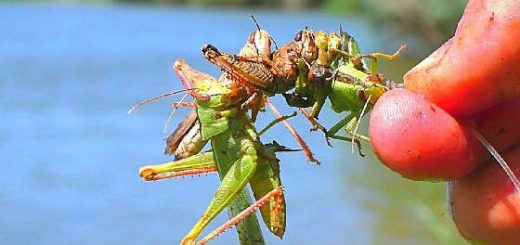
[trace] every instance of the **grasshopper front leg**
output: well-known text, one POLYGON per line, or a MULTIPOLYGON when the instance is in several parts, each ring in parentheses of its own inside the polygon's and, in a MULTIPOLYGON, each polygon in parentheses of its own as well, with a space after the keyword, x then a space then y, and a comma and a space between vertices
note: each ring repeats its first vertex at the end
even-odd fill
POLYGON ((251 142, 245 142, 241 150, 242 156, 236 161, 233 164, 225 176, 222 180, 220 185, 215 194, 213 199, 206 210, 203 215, 181 242, 181 244, 186 245, 195 244, 196 239, 202 231, 209 223, 212 220, 222 211, 245 186, 249 182, 257 167, 258 156, 254 144, 251 142))
POLYGON ((393 61, 397 59, 400 55, 400 54, 406 50, 407 46, 406 44, 402 44, 397 51, 392 54, 389 54, 378 52, 366 55, 362 55, 362 57, 366 57, 370 59, 371 60, 370 67, 370 72, 372 75, 376 75, 378 71, 378 59, 384 59, 389 61, 393 61))
MULTIPOLYGON (((330 138, 352 142, 352 138, 345 137, 337 135, 337 134, 341 128, 345 127, 345 132, 349 135, 351 135, 364 141, 368 143, 370 143, 370 139, 366 136, 361 134, 356 133, 354 130, 356 125, 358 121, 358 116, 355 115, 357 114, 350 114, 339 122, 334 125, 328 132, 330 138)), ((356 142, 357 145, 360 142, 356 142)))
POLYGON ((365 135, 359 134, 355 131, 356 125, 358 124, 358 120, 359 114, 355 113, 351 113, 343 119, 334 125, 326 132, 326 136, 334 139, 339 140, 350 142, 357 145, 359 155, 363 157, 365 156, 361 150, 361 142, 357 139, 361 139, 366 142, 370 143, 370 139, 365 135), (343 136, 336 134, 345 126, 345 131, 347 135, 353 136, 352 138, 343 136))

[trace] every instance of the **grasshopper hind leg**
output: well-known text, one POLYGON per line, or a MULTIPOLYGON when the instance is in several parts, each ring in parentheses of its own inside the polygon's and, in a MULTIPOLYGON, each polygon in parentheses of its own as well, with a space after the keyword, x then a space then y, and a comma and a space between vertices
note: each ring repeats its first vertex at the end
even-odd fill
POLYGON ((250 215, 255 213, 255 211, 265 204, 269 203, 273 197, 277 199, 277 200, 283 197, 283 189, 281 186, 272 190, 265 195, 239 214, 213 231, 197 243, 201 245, 206 244, 212 239, 229 229, 250 215))
POLYGON ((256 151, 252 145, 244 145, 242 151, 244 155, 237 160, 233 164, 222 180, 211 202, 201 218, 199 220, 184 238, 180 244, 187 245, 195 244, 195 240, 202 231, 209 223, 212 220, 226 207, 245 186, 249 181, 256 170, 258 159, 256 155, 256 151))
MULTIPOLYGON (((306 143, 296 130, 295 131, 294 127, 285 120, 282 121, 282 122, 286 128, 300 145, 306 156, 308 160, 314 163, 319 164, 321 163, 315 158, 314 157, 312 152, 306 143)), ((266 98, 266 103, 270 108, 277 118, 281 118, 283 117, 275 106, 267 99, 266 98)))
POLYGON ((307 120, 311 123, 312 127, 311 126, 311 131, 314 131, 319 130, 323 132, 326 142, 329 147, 333 147, 332 146, 330 142, 330 138, 328 130, 322 125, 312 116, 307 111, 306 109, 302 108, 299 109, 307 120))

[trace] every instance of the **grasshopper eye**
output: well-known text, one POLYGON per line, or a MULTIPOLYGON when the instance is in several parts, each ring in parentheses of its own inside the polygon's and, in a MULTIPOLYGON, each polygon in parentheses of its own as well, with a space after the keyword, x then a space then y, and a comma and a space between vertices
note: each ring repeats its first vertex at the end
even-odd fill
POLYGON ((303 31, 300 31, 295 35, 294 40, 294 41, 298 42, 301 41, 302 37, 303 31))
POLYGON ((202 51, 203 53, 214 52, 219 53, 218 49, 214 46, 210 44, 207 44, 202 47, 202 51))
POLYGON ((211 97, 210 95, 206 94, 195 94, 195 100, 196 98, 197 102, 202 103, 210 101, 211 97))
POLYGON ((207 59, 211 61, 211 60, 215 59, 219 56, 221 55, 221 54, 216 47, 210 44, 207 44, 202 47, 203 56, 207 59))

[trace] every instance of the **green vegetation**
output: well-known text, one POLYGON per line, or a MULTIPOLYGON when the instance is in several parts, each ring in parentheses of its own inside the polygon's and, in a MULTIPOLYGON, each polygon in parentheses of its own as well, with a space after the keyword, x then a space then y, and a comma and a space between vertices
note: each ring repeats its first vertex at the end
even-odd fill
POLYGON ((455 29, 456 24, 462 13, 467 0, 440 1, 434 0, 397 0, 389 1, 367 0, 327 0, 323 1, 313 0, 283 0, 279 1, 273 0, 115 0, 121 2, 147 2, 163 4, 188 5, 214 7, 224 7, 243 8, 250 7, 271 8, 291 10, 317 10, 330 12, 336 14, 362 17, 368 19, 376 26, 382 28, 393 27, 398 30, 398 35, 403 35, 421 39, 434 48, 439 45, 452 35, 455 29))
POLYGON ((365 16, 379 27, 386 27, 390 25, 397 27, 401 34, 413 36, 419 36, 428 43, 437 46, 448 38, 453 35, 457 22, 462 14, 465 5, 467 1, 465 0, 442 1, 432 0, 400 0, 388 1, 366 0, 327 0, 322 6, 324 9, 341 14, 345 13, 352 15, 365 16))
POLYGON ((360 170, 351 173, 345 178, 346 184, 351 189, 358 187, 363 189, 363 194, 349 198, 346 202, 352 202, 354 197, 358 204, 364 207, 375 215, 375 221, 371 222, 374 231, 371 244, 388 244, 388 240, 395 244, 422 244, 426 245, 443 244, 468 244, 458 233, 451 220, 444 198, 444 183, 435 183, 411 181, 405 179, 376 163, 364 162, 365 166, 360 170))

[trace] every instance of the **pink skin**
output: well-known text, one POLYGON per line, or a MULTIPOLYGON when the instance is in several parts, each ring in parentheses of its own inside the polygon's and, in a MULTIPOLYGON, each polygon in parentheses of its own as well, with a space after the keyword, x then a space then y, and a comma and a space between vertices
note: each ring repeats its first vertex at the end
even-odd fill
POLYGON ((520 0, 470 0, 457 29, 455 36, 404 76, 406 90, 396 90, 386 93, 377 103, 371 115, 369 132, 375 152, 380 160, 391 169, 407 178, 419 180, 458 180, 450 197, 457 203, 453 204, 455 221, 459 230, 469 240, 481 241, 485 244, 520 244, 520 198, 514 194, 512 184, 496 162, 485 164, 492 158, 468 130, 469 125, 478 131, 502 154, 518 176, 520 171, 520 40, 520 0))
POLYGON ((462 120, 457 120, 445 111, 421 96, 404 89, 394 89, 384 94, 375 106, 370 118, 370 136, 374 150, 381 161, 404 177, 417 180, 453 180, 465 176, 475 169, 479 164, 489 160, 490 156, 466 127, 470 125, 475 128, 500 152, 510 149, 518 144, 520 137, 520 128, 518 124, 520 117, 520 98, 512 99, 478 113, 470 119, 462 120))
MULTIPOLYGON (((450 203, 453 219, 460 233, 469 240, 482 244, 516 245, 520 244, 520 194, 516 192, 514 186, 497 163, 486 166, 472 174, 457 181, 453 182, 449 192, 450 198, 450 203)), ((520 148, 506 153, 504 157, 509 164, 516 175, 520 175, 520 148)))
POLYGON ((375 152, 381 161, 393 170, 399 173, 404 177, 417 180, 452 180, 466 175, 478 166, 478 161, 486 154, 479 143, 463 125, 442 109, 423 98, 405 89, 394 89, 384 94, 375 105, 370 118, 370 138, 375 152))
POLYGON ((469 116, 510 98, 520 95, 520 70, 516 64, 520 64, 520 1, 512 0, 470 0, 454 36, 447 42, 404 76, 405 87, 410 90, 423 95, 429 100, 455 116, 469 116))
POLYGON ((520 143, 520 128, 516 125, 520 116, 520 96, 512 96, 519 93, 520 83, 520 36, 520 0, 471 0, 468 5, 460 22, 456 34, 453 38, 405 75, 405 88, 416 93, 399 90, 388 92, 377 103, 371 116, 370 135, 375 150, 381 161, 394 170, 411 179, 444 180, 452 180, 469 173, 479 164, 490 158, 483 148, 475 145, 475 140, 462 125, 473 125, 501 152, 520 143), (491 15, 494 19, 488 24, 491 15), (482 23, 488 23, 483 29, 482 23), (435 108, 434 112, 427 108, 435 108))

